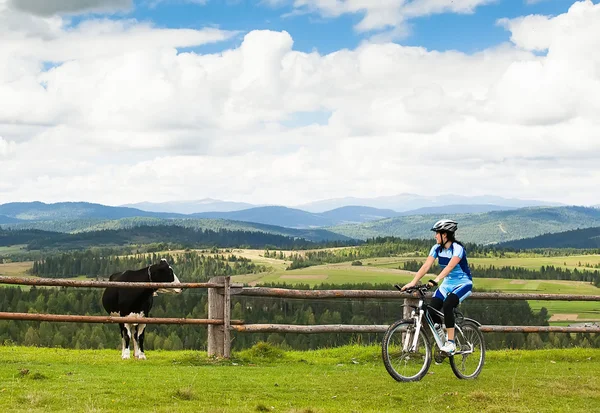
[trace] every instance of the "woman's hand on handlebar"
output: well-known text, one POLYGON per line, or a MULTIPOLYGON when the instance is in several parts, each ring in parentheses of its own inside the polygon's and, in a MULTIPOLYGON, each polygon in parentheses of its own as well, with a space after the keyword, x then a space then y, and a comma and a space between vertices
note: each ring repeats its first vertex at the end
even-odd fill
POLYGON ((414 288, 416 286, 416 282, 412 281, 404 285, 401 289, 401 291, 404 291, 408 289, 414 288))

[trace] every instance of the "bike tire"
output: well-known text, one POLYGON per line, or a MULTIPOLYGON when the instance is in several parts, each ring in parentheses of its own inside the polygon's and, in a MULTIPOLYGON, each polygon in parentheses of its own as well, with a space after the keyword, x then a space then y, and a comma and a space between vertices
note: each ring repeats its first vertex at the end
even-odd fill
POLYGON ((485 342, 483 334, 476 323, 465 321, 459 326, 462 330, 462 334, 458 329, 455 329, 455 340, 457 348, 457 352, 464 351, 474 339, 469 339, 470 336, 476 338, 479 342, 479 344, 475 343, 475 347, 479 350, 479 358, 476 367, 472 373, 467 373, 465 370, 465 363, 468 358, 472 358, 477 356, 476 349, 474 349, 475 353, 463 355, 461 354, 456 354, 449 356, 449 360, 452 370, 456 377, 467 380, 474 379, 479 376, 485 363, 485 342))
MULTIPOLYGON (((425 354, 417 353, 418 357, 423 359, 421 368, 414 375, 406 375, 398 371, 399 369, 395 368, 392 361, 393 356, 395 360, 394 352, 390 350, 392 339, 400 335, 403 328, 410 332, 411 328, 414 329, 414 320, 399 320, 389 326, 382 341, 382 356, 384 365, 388 373, 397 381, 404 382, 419 381, 425 376, 431 364, 432 358, 431 347, 428 339, 422 328, 419 332, 419 339, 423 343, 417 347, 425 354)), ((401 355, 407 357, 409 361, 411 352, 406 352, 402 351, 401 355)), ((415 364, 418 366, 419 362, 415 364)))

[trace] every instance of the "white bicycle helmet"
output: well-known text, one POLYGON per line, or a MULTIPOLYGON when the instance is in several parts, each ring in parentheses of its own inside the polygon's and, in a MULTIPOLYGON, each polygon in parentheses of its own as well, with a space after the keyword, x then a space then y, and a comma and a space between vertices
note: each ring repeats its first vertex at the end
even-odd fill
POLYGON ((457 222, 449 219, 443 219, 436 222, 431 229, 431 231, 439 232, 443 231, 450 232, 454 232, 456 231, 458 226, 457 222))

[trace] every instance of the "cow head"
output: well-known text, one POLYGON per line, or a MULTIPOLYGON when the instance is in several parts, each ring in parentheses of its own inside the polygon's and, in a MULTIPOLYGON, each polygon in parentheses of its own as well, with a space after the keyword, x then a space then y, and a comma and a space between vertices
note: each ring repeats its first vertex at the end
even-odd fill
MULTIPOLYGON (((157 282, 175 284, 180 284, 179 280, 168 263, 166 259, 161 259, 160 263, 150 266, 148 270, 151 282, 157 282)), ((157 290, 157 292, 166 293, 171 293, 173 294, 182 292, 182 289, 178 288, 161 288, 157 290)))

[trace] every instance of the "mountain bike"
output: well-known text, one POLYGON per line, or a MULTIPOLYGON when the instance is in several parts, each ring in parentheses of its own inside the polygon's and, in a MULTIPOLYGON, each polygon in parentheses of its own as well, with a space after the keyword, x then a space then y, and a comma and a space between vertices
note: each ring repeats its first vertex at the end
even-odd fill
MULTIPOLYGON (((418 381, 424 377, 430 368, 433 352, 436 363, 440 365, 447 356, 452 369, 458 379, 475 379, 482 370, 485 359, 485 344, 483 335, 479 328, 480 323, 472 319, 464 317, 462 313, 455 308, 455 337, 456 351, 452 354, 443 353, 440 349, 445 341, 445 333, 441 330, 441 334, 437 332, 431 314, 436 314, 443 321, 444 314, 424 302, 425 293, 431 288, 427 285, 420 285, 406 290, 409 294, 418 293, 418 305, 407 305, 413 309, 409 318, 399 320, 390 325, 385 334, 382 343, 382 356, 385 367, 388 372, 395 380, 403 382, 418 381), (430 340, 426 331, 433 339, 433 345, 430 344, 430 340)), ((400 286, 394 285, 400 290, 400 286)), ((443 324, 439 328, 444 329, 443 324)))

